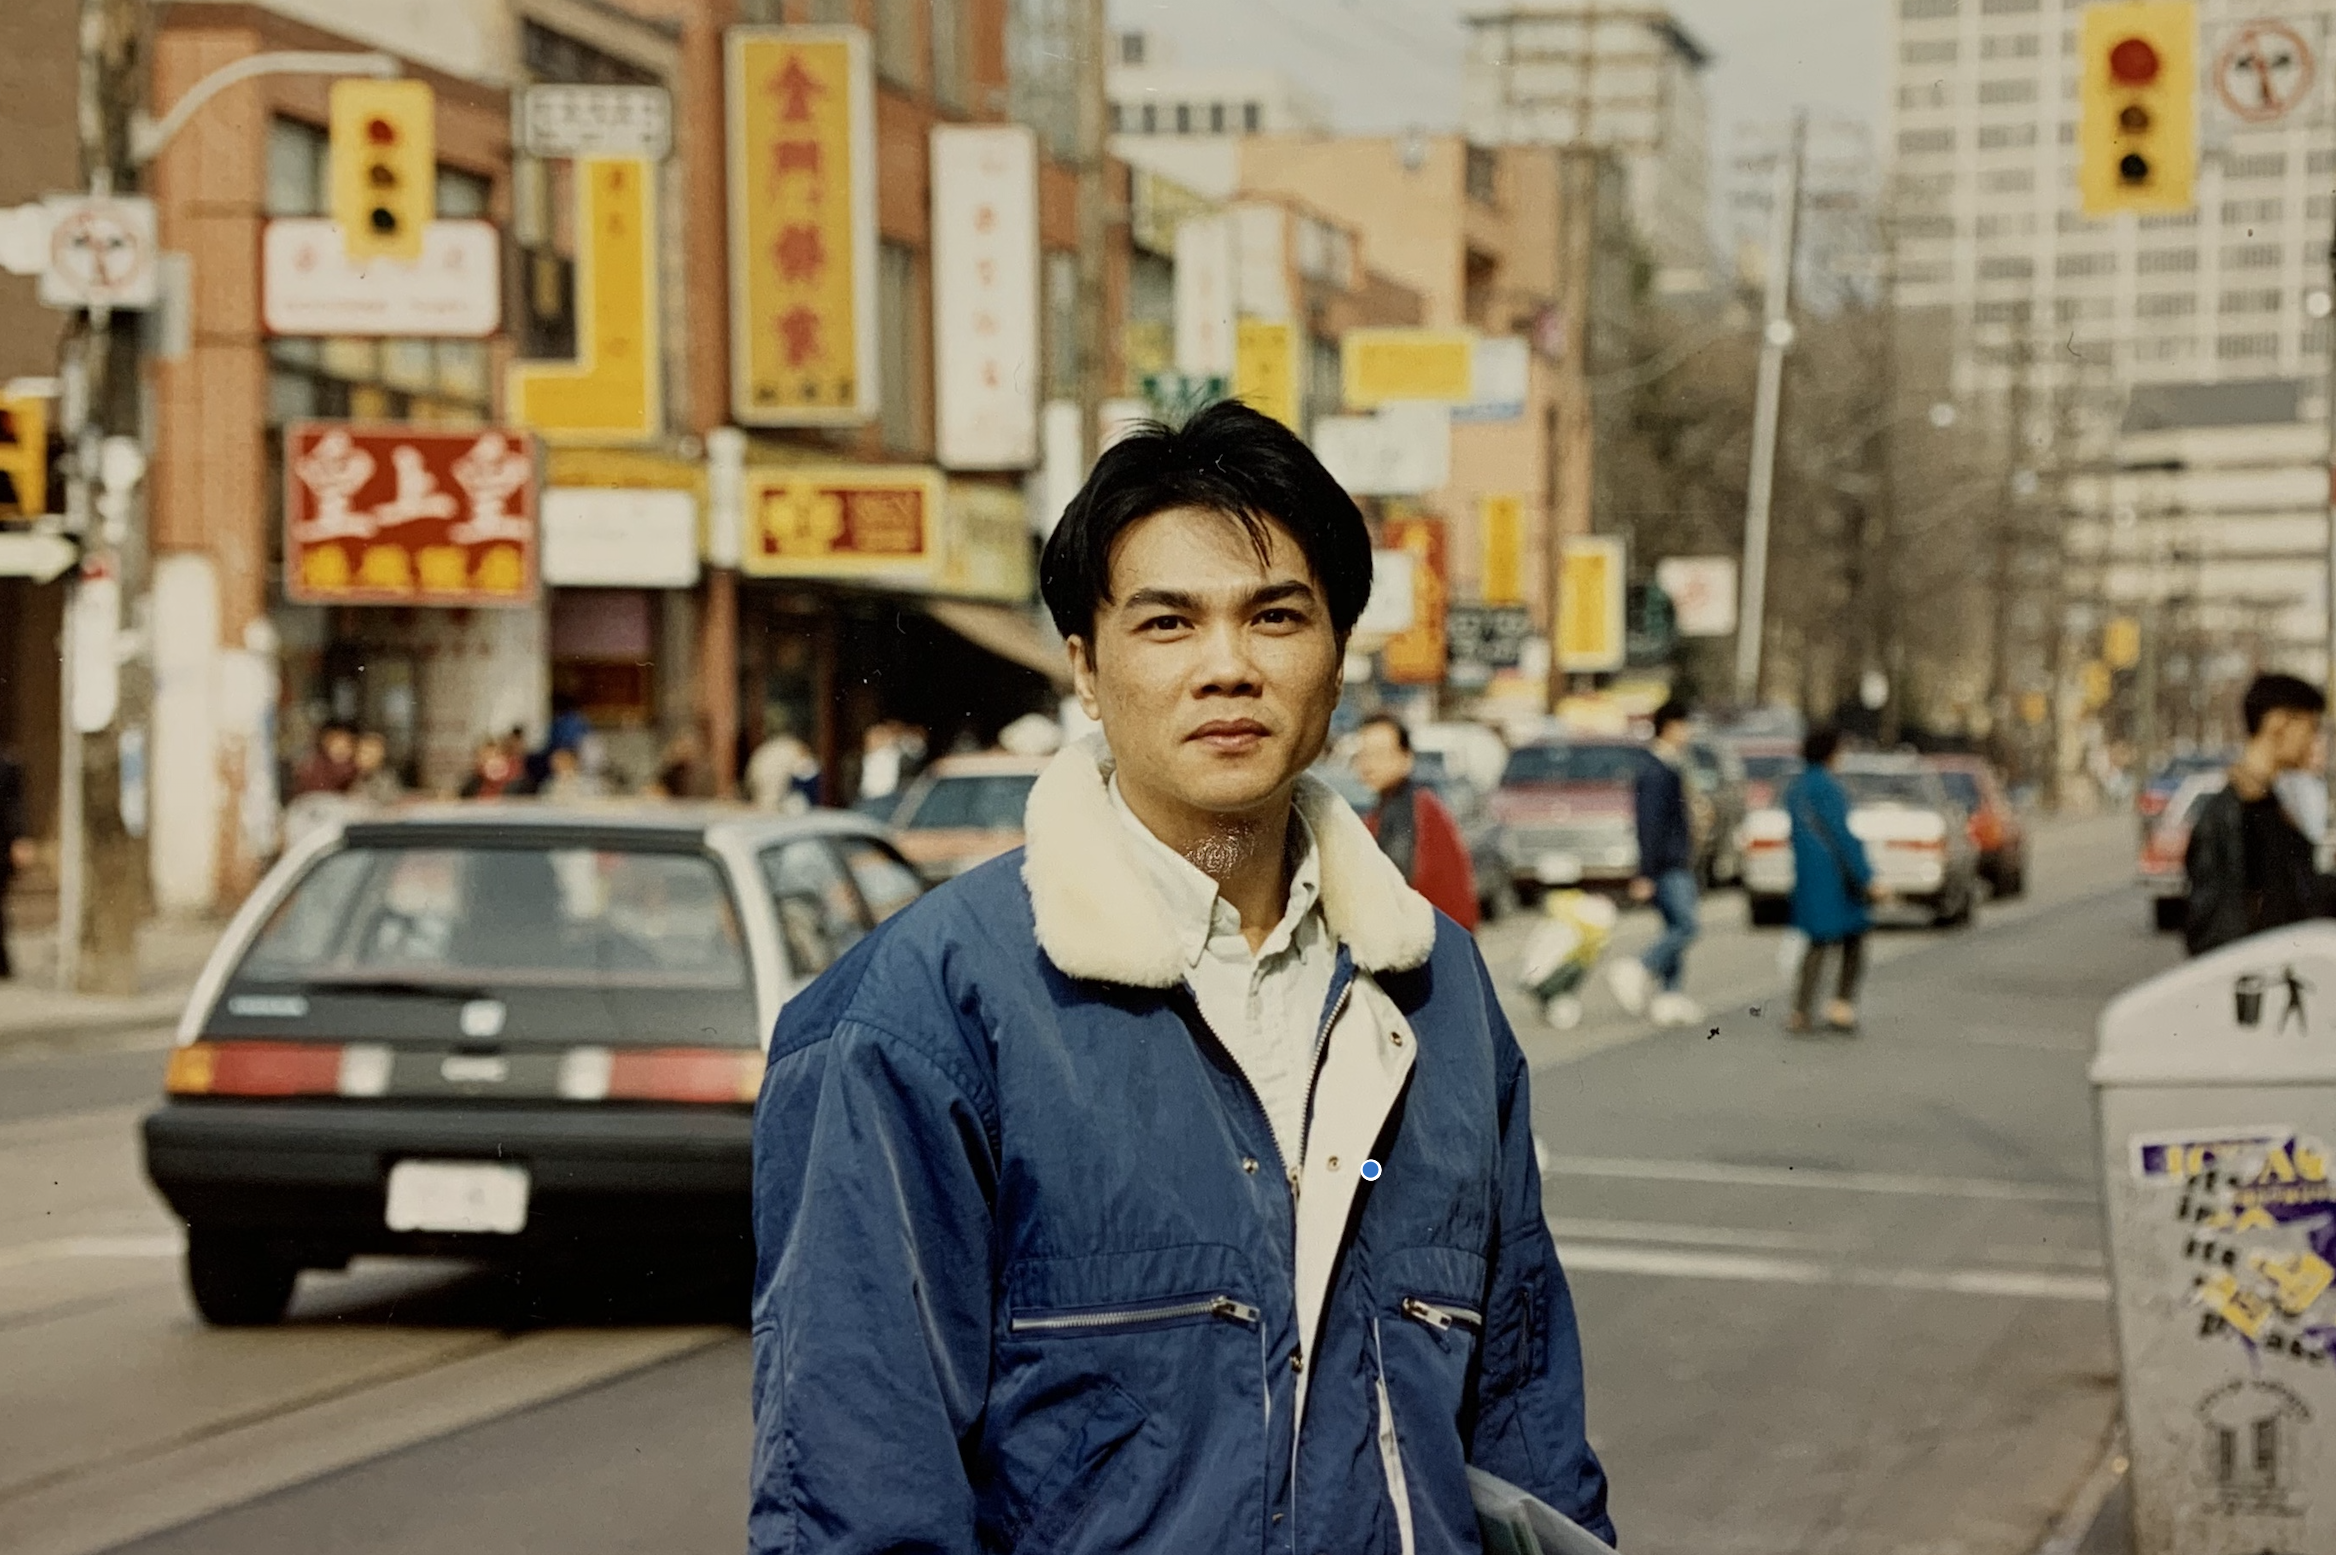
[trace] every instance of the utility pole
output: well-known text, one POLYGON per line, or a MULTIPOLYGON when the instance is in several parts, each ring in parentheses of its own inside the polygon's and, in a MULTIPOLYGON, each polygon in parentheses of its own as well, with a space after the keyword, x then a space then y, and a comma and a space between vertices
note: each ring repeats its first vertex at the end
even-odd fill
POLYGON ((2022 568, 2025 514, 2037 482, 2028 465, 2028 423, 2031 412, 2032 343, 2025 322, 2018 324, 2011 355, 2012 374, 2009 389, 2003 498, 1995 519, 1991 565, 1992 620, 1991 627, 1989 703, 1997 762, 2014 778, 2020 777, 2017 693, 2012 663, 2022 568))
MULTIPOLYGON (((138 988, 136 932, 147 911, 144 745, 150 710, 150 659, 145 648, 121 658, 118 698, 104 726, 84 731, 72 705, 91 664, 78 656, 85 647, 110 652, 120 638, 119 606, 126 603, 132 628, 145 626, 150 564, 141 495, 143 386, 139 320, 102 306, 76 315, 64 341, 61 368, 68 524, 80 533, 85 557, 67 604, 63 729, 65 733, 58 940, 60 988, 128 995, 138 988)), ((81 0, 78 18, 78 129, 83 185, 98 197, 131 192, 138 164, 132 124, 145 76, 150 8, 138 0, 81 0)))
POLYGON ((1069 0, 1073 38, 1070 53, 1075 76, 1079 248, 1077 270, 1080 347, 1078 381, 1082 449, 1100 449, 1102 405, 1118 388, 1105 379, 1111 362, 1109 344, 1113 334, 1108 313, 1106 255, 1110 218, 1106 138, 1107 122, 1106 77, 1109 39, 1105 0, 1069 0))
POLYGON ((1882 336, 1877 344, 1877 400, 1885 417, 1876 454, 1876 482, 1859 548, 1860 579, 1866 595, 1857 629, 1860 641, 1860 673, 1881 673, 1887 688, 1878 714, 1877 743, 1886 750, 1898 744, 1904 702, 1902 634, 1898 627, 1896 572, 1890 540, 1896 521, 1896 474, 1899 374, 1896 229, 1891 214, 1884 210, 1881 250, 1883 270, 1876 313, 1882 336))
POLYGON ((1793 343, 1791 292, 1796 256, 1797 209, 1806 137, 1806 114, 1795 112, 1789 150, 1777 167, 1773 200, 1761 353, 1759 361, 1746 510, 1741 608, 1739 616, 1735 680, 1736 701, 1746 708, 1757 704, 1759 697, 1774 467, 1780 426, 1783 361, 1793 343))
POLYGON ((1589 379, 1598 192, 1601 168, 1598 150, 1584 141, 1559 149, 1561 250, 1560 309, 1564 339, 1556 369, 1548 449, 1550 498, 1543 557, 1551 652, 1545 684, 1545 708, 1556 713, 1570 689, 1556 650, 1564 601, 1564 540, 1591 532, 1594 508, 1595 428, 1589 379))

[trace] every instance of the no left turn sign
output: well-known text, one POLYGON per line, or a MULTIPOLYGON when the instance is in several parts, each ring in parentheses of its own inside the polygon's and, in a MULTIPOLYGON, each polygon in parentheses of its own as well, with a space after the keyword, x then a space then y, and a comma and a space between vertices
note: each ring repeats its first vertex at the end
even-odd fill
POLYGON ((2270 124, 2280 121, 2304 101, 2316 75, 2316 63, 2312 49, 2295 27, 2284 21, 2265 19, 2242 23, 2230 33, 2217 60, 2215 81, 2217 93, 2225 108, 2236 118, 2248 124, 2270 124))
POLYGON ((52 196, 43 201, 52 221, 47 265, 40 278, 39 297, 45 306, 69 309, 97 308, 143 309, 153 305, 157 296, 157 226, 153 202, 140 197, 52 196))

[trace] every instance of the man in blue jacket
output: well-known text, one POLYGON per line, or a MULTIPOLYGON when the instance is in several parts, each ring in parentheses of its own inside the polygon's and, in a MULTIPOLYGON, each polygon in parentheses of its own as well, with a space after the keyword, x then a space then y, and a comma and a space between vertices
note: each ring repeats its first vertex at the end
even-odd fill
POLYGON ((1632 787, 1639 863, 1628 891, 1633 902, 1653 903, 1663 920, 1663 931, 1639 959, 1617 958, 1608 975, 1618 999, 1631 1014, 1650 1013, 1658 1025, 1682 1026, 1700 1023, 1704 1013, 1682 990, 1685 954, 1698 935, 1695 839, 1682 771, 1691 728, 1689 707, 1678 700, 1669 700, 1652 715, 1652 738, 1632 787))
POLYGON ((1471 938, 1410 890, 1345 803, 1305 772, 1325 743, 1349 632, 1370 590, 1370 544, 1360 513, 1294 434, 1242 405, 1221 404, 1177 430, 1146 428, 1107 451, 1047 545, 1041 586, 1068 646, 1077 695, 1102 732, 1065 749, 1032 791, 1024 849, 964 875, 889 921, 790 1003, 777 1026, 756 1121, 755 1426, 749 1544, 755 1552, 1444 1552, 1479 1548, 1466 1471, 1472 1463, 1531 1492, 1610 1540, 1603 1473, 1588 1443, 1574 1307, 1542 1213, 1525 1064, 1471 938))

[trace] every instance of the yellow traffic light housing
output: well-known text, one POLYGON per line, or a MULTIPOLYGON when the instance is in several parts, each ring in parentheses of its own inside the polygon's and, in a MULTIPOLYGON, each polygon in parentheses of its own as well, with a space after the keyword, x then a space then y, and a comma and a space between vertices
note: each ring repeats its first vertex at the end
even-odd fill
POLYGON ((2097 217, 2123 212, 2174 213, 2192 209, 2197 158, 2196 107, 2196 6, 2190 0, 2111 0, 2085 9, 2081 37, 2079 183, 2085 215, 2097 217))
POLYGON ((436 179, 434 96, 427 83, 407 80, 344 79, 333 82, 330 99, 332 213, 342 230, 345 251, 353 261, 385 256, 412 261, 420 256, 425 229, 435 215, 436 179))
POLYGON ((42 399, 19 396, 0 397, 0 477, 7 485, 0 489, 0 514, 12 507, 17 516, 32 516, 47 512, 47 407, 42 399))

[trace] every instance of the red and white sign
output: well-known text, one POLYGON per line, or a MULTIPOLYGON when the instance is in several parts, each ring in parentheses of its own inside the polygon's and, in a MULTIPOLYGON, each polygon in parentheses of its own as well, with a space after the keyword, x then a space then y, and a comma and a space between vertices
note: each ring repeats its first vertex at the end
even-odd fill
POLYGON ((480 606, 528 604, 536 598, 538 569, 538 461, 535 440, 525 432, 494 428, 462 430, 308 422, 291 424, 285 431, 285 588, 288 599, 304 603, 480 606))
POLYGON ((1672 604, 1676 628, 1682 637, 1727 637, 1737 631, 1738 569, 1736 558, 1721 556, 1665 558, 1657 564, 1656 581, 1672 604))
POLYGON ((38 284, 38 298, 44 306, 67 309, 112 308, 139 310, 154 306, 158 293, 156 210, 151 200, 136 196, 54 195, 42 199, 48 222, 48 256, 38 284))
POLYGON ((1038 463, 1039 347, 1039 224, 1035 133, 1021 125, 936 125, 931 136, 932 224, 938 456, 943 467, 964 470, 1024 470, 1038 463))
POLYGON ((497 229, 482 220, 433 220, 425 230, 421 258, 408 262, 381 257, 356 264, 346 256, 338 223, 326 218, 282 218, 267 222, 262 241, 262 322, 268 333, 285 336, 487 337, 500 328, 501 278, 497 229))
POLYGON ((2262 19, 2239 24, 2227 35, 2217 58, 2214 85, 2224 109, 2246 124, 2265 125, 2280 122, 2306 101, 2316 75, 2315 53, 2298 30, 2286 21, 2262 19))

